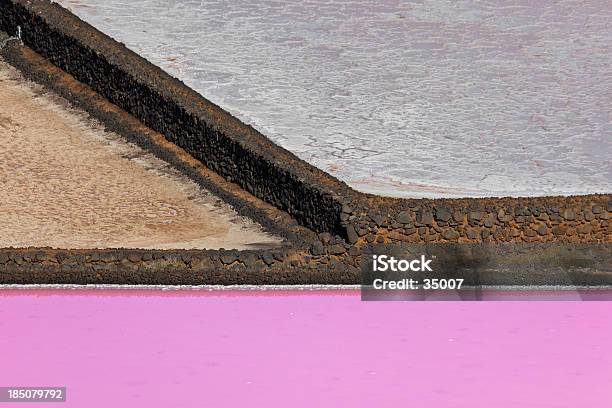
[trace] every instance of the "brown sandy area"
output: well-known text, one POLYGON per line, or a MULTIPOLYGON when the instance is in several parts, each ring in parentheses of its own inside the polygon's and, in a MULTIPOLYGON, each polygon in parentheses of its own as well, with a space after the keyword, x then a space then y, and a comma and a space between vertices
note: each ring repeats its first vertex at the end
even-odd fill
POLYGON ((83 112, 71 108, 65 100, 45 92, 38 86, 22 79, 16 70, 0 60, 0 247, 111 248, 146 248, 169 249, 179 248, 238 249, 274 246, 280 244, 280 239, 264 232, 260 226, 247 218, 238 216, 232 208, 179 173, 166 163, 137 147, 124 141, 117 135, 106 131, 83 112))

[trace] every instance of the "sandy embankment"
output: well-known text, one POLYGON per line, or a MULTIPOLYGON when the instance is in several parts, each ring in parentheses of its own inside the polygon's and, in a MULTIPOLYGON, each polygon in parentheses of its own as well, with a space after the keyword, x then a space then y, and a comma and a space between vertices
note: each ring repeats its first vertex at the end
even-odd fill
POLYGON ((249 219, 239 216, 227 205, 152 155, 122 140, 118 135, 107 132, 83 112, 70 108, 67 102, 22 79, 16 70, 0 61, 0 247, 113 248, 231 248, 240 249, 277 245, 281 240, 264 232, 261 227, 249 219))

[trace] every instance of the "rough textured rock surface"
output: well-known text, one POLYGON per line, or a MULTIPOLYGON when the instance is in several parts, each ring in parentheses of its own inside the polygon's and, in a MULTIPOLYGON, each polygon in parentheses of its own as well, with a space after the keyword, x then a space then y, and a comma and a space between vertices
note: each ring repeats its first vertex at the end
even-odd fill
POLYGON ((537 244, 460 244, 373 245, 366 247, 356 263, 351 263, 348 254, 311 257, 300 251, 286 251, 285 256, 296 260, 292 262, 278 261, 282 257, 278 252, 260 251, 214 251, 96 250, 6 249, 0 250, 0 284, 100 284, 223 285, 248 284, 359 284, 368 279, 368 264, 372 253, 383 253, 407 257, 423 254, 435 260, 432 266, 438 277, 463 276, 470 285, 612 285, 611 244, 537 244), (437 268, 436 262, 444 265, 444 269, 437 268))

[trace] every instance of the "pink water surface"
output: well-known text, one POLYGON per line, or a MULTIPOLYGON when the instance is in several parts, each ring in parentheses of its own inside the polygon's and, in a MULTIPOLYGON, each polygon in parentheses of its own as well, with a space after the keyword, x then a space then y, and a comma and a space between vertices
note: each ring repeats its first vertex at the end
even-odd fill
MULTIPOLYGON (((599 302, 361 302, 357 292, 240 292, 89 290, 56 291, 0 290, 0 386, 68 386, 66 403, 51 406, 82 407, 530 407, 611 407, 612 401, 612 303, 599 302)), ((0 405, 26 407, 29 403, 0 405)))

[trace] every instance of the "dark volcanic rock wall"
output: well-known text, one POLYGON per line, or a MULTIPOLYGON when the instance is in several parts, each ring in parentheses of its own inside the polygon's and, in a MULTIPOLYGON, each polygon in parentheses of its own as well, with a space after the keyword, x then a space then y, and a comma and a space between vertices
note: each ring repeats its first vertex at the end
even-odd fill
POLYGON ((345 204, 342 209, 341 219, 346 228, 349 242, 353 244, 368 243, 427 242, 455 242, 462 243, 489 242, 493 243, 512 242, 571 242, 611 242, 610 221, 612 214, 612 201, 610 195, 588 195, 567 197, 511 198, 417 200, 407 200, 372 197, 345 204))
POLYGON ((611 244, 573 244, 543 243, 521 244, 506 243, 497 245, 483 244, 447 244, 366 245, 362 256, 356 256, 358 265, 352 266, 351 255, 311 257, 298 251, 196 251, 122 250, 118 249, 98 250, 6 249, 0 250, 0 284, 157 284, 172 285, 301 284, 362 284, 362 271, 367 277, 369 254, 384 253, 399 256, 422 254, 434 259, 433 265, 436 277, 463 277, 468 285, 606 285, 612 284, 611 244), (436 261, 444 268, 436 267, 436 261))

